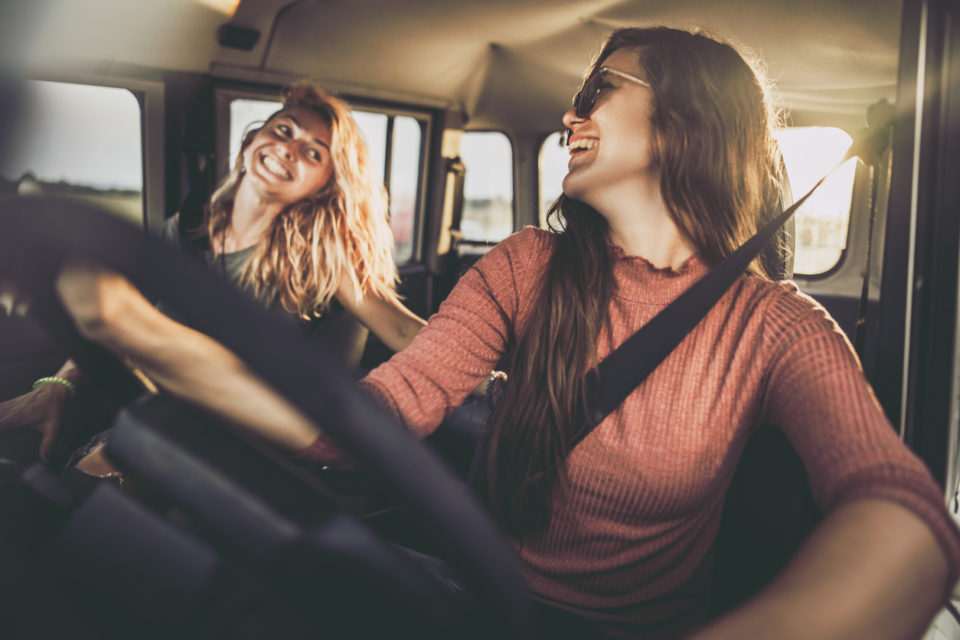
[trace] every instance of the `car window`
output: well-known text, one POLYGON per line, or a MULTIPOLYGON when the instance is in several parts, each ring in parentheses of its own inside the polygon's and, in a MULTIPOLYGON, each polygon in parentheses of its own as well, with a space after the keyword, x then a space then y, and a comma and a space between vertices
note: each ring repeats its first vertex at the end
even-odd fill
POLYGON ((538 166, 539 172, 539 219, 541 227, 545 227, 547 214, 551 205, 562 194, 562 181, 567 172, 567 167, 569 156, 560 132, 556 132, 549 135, 543 142, 540 149, 538 166))
POLYGON ((464 201, 460 228, 462 239, 469 242, 496 243, 510 235, 514 227, 514 177, 513 148, 510 140, 504 133, 485 131, 481 132, 466 132, 462 138, 460 153, 466 172, 463 189, 464 201))
POLYGON ((30 80, 25 83, 24 101, 17 124, 10 129, 17 132, 12 149, 2 155, 1 188, 4 194, 65 196, 91 203, 140 225, 144 224, 144 205, 141 107, 137 97, 127 89, 83 84, 30 80))
POLYGON ((393 229, 395 246, 395 254, 397 262, 405 262, 413 258, 416 218, 416 214, 419 204, 421 159, 423 155, 424 131, 422 122, 413 117, 400 115, 393 119, 392 139, 388 186, 390 197, 391 224, 393 229))
MULTIPOLYGON (((795 259, 794 270, 797 275, 814 276, 824 274, 837 266, 846 247, 856 162, 853 158, 829 177, 795 214, 795 259)), ((852 142, 851 136, 841 129, 824 127, 797 127, 778 130, 775 135, 780 145, 794 199, 799 199, 821 178, 840 161, 852 142)))
POLYGON ((374 167, 378 180, 384 181, 386 158, 387 135, 388 117, 383 114, 353 110, 353 116, 365 138, 374 162, 374 167))
MULTIPOLYGON (((413 259, 416 217, 421 180, 423 125, 417 118, 404 115, 394 115, 359 109, 353 109, 352 114, 368 145, 373 161, 373 169, 378 180, 385 182, 390 196, 391 225, 394 237, 394 258, 397 263, 403 263, 413 259)), ((282 106, 280 102, 260 99, 236 98, 229 102, 229 155, 231 168, 238 156, 243 136, 246 131, 263 123, 282 106)))

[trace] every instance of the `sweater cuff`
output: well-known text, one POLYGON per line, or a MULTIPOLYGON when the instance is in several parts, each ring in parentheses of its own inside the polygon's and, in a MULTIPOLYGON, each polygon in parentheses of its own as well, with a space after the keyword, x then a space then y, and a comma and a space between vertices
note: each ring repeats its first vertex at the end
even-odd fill
MULTIPOLYGON (((295 459, 319 462, 343 470, 358 470, 362 468, 355 458, 343 450, 335 441, 328 437, 325 433, 321 432, 316 439, 307 447, 294 454, 295 459)), ((400 416, 396 406, 389 397, 377 384, 364 380, 360 380, 357 385, 371 396, 382 406, 393 412, 394 416, 400 416)))
POLYGON ((322 463, 327 466, 343 470, 357 470, 362 467, 351 455, 342 449, 331 439, 321 432, 315 440, 307 447, 294 454, 295 459, 322 463))
POLYGON ((390 394, 376 382, 369 380, 369 378, 365 378, 358 381, 357 385, 365 392, 369 395, 382 407, 383 407, 393 414, 397 419, 401 419, 401 414, 397 405, 390 394))

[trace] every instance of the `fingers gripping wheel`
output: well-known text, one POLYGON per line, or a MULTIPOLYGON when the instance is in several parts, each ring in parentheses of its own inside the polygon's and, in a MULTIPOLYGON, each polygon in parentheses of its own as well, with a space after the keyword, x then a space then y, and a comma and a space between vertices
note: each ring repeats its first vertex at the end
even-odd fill
MULTIPOLYGON (((94 367, 107 380, 123 371, 122 366, 104 352, 82 339, 57 300, 53 289, 56 275, 65 258, 87 259, 123 274, 137 286, 176 309, 195 327, 230 348, 256 373, 284 395, 402 498, 421 521, 447 543, 446 559, 482 609, 485 621, 513 635, 529 628, 529 601, 511 549, 460 481, 453 477, 439 460, 412 438, 393 418, 356 388, 348 374, 319 348, 302 340, 298 332, 240 292, 224 284, 197 261, 191 260, 125 222, 83 204, 50 198, 0 201, 0 257, 0 283, 13 282, 27 291, 34 301, 33 312, 54 336, 64 341, 83 367, 94 367)), ((200 455, 198 465, 208 464, 200 455)))

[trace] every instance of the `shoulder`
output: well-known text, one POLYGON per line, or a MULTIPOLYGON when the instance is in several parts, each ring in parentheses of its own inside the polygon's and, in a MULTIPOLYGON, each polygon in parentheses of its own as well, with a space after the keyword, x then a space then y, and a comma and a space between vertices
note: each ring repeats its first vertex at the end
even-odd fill
POLYGON ((546 268, 555 246, 555 233, 533 227, 528 227, 508 237, 489 250, 471 269, 494 290, 507 285, 516 290, 525 290, 531 280, 538 280, 546 268))
POLYGON ((771 323, 775 325, 791 325, 796 323, 809 324, 821 324, 836 327, 836 323, 823 306, 813 298, 800 290, 796 283, 792 281, 769 281, 758 278, 751 277, 752 285, 756 290, 756 294, 764 301, 764 317, 771 323))
POLYGON ((525 253, 537 254, 545 249, 552 250, 556 242, 556 233, 547 230, 527 225, 524 229, 509 236, 498 244, 495 248, 499 248, 519 255, 525 253))
POLYGON ((552 254, 557 238, 553 232, 529 226, 511 235, 492 248, 478 263, 478 268, 494 264, 500 267, 505 263, 513 270, 535 263, 545 263, 552 254))
POLYGON ((756 310, 759 316, 761 334, 765 343, 775 353, 794 351, 801 345, 809 345, 813 349, 821 349, 825 353, 829 351, 846 360, 853 356, 853 349, 844 331, 823 306, 813 298, 805 293, 792 281, 769 281, 749 275, 744 282, 744 291, 756 300, 756 310))
POLYGON ((527 227, 505 239, 492 248, 459 278, 455 291, 459 300, 463 296, 476 296, 480 299, 491 298, 512 317, 523 305, 547 268, 555 240, 552 233, 531 227, 527 227))

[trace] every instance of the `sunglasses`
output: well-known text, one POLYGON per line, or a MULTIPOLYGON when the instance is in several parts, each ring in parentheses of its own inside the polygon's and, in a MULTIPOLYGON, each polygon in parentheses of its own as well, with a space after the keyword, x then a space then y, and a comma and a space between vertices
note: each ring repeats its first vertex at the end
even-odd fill
POLYGON ((586 118, 595 108, 598 96, 603 89, 613 87, 609 80, 611 75, 631 81, 646 87, 651 87, 650 83, 631 74, 605 66, 598 69, 588 77, 573 101, 574 110, 578 118, 586 118))

